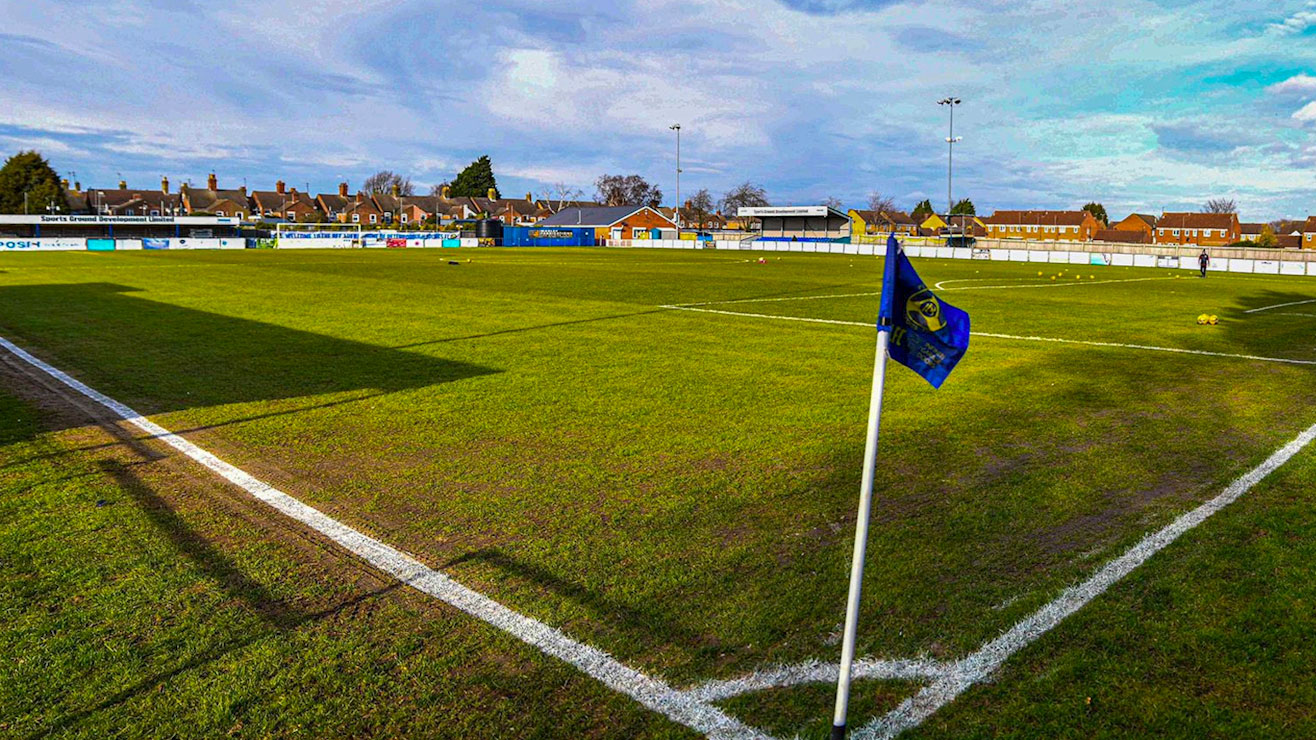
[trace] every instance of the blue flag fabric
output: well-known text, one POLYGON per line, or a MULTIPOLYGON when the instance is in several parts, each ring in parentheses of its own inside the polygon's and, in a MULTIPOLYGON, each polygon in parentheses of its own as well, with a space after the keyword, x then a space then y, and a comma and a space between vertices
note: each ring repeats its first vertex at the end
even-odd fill
POLYGON ((968 349, 970 337, 970 319, 967 313, 941 300, 930 291, 920 278, 892 235, 887 242, 886 265, 878 324, 879 331, 891 331, 888 353, 890 358, 919 374, 935 388, 939 388, 968 349))

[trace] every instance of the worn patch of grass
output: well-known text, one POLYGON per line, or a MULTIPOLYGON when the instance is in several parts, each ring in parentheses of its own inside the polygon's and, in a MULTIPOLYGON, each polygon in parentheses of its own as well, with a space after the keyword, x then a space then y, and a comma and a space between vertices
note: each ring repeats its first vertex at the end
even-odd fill
MULTIPOLYGON (((880 259, 788 254, 761 266, 736 253, 584 250, 462 250, 457 267, 436 252, 24 255, 0 275, 0 332, 94 385, 335 516, 414 554, 501 601, 679 684, 728 677, 768 664, 837 656, 830 640, 842 616, 872 358, 870 329, 660 310, 666 304, 871 292, 879 287, 880 259)), ((962 655, 1054 596, 1058 590, 1224 485, 1312 421, 1299 412, 1316 402, 1315 367, 977 337, 965 362, 939 393, 898 367, 890 377, 859 652, 873 656, 962 655)), ((1314 360, 1313 321, 1243 310, 1316 296, 1314 284, 1299 278, 1221 275, 1175 279, 1170 271, 1093 267, 1082 278, 1155 280, 1006 290, 947 290, 942 297, 970 311, 977 331, 1153 345, 1314 360), (1197 327, 1202 312, 1221 315, 1220 327, 1197 327)), ((954 287, 1046 285, 1063 266, 917 260, 924 279, 954 287)), ((876 297, 718 305, 726 310, 871 322, 876 297)), ((775 717, 771 702, 744 698, 747 721, 773 727, 805 726, 789 700, 775 717)))

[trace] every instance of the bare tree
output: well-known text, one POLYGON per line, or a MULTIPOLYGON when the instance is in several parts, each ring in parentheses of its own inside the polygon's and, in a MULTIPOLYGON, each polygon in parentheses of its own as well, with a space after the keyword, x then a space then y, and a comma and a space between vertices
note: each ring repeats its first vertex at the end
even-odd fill
POLYGON ((443 189, 446 187, 450 187, 450 183, 445 181, 431 186, 429 192, 429 197, 441 197, 443 193, 443 189))
POLYGON ((687 201, 682 211, 683 221, 695 224, 697 228, 704 228, 715 207, 714 202, 707 189, 701 189, 687 201))
POLYGON ((567 207, 577 203, 582 199, 584 194, 582 189, 561 182, 557 182, 543 189, 540 194, 541 199, 545 201, 548 208, 551 212, 556 213, 567 207))
POLYGON ((827 206, 835 210, 842 211, 844 210, 842 201, 834 196, 828 196, 822 200, 822 204, 827 206))
POLYGON ((868 203, 869 209, 875 212, 894 212, 896 209, 895 203, 893 199, 879 192, 871 192, 868 198, 868 203))
POLYGON ((662 193, 659 188, 650 184, 642 177, 637 174, 627 175, 605 175, 600 176, 595 183, 597 201, 609 206, 631 205, 657 207, 661 205, 662 193))
POLYGON ((1221 198, 1214 198, 1207 201, 1203 208, 1203 213, 1220 214, 1233 214, 1237 213, 1237 204, 1233 199, 1221 198))
POLYGON ((739 208, 748 207, 765 207, 770 205, 767 199, 765 190, 760 186, 755 185, 749 182, 745 182, 727 192, 720 201, 720 208, 727 216, 735 216, 739 208))
POLYGON ((390 170, 382 170, 370 176, 363 182, 363 188, 366 193, 373 194, 387 194, 392 192, 393 188, 397 187, 399 196, 414 196, 414 187, 410 179, 390 170))

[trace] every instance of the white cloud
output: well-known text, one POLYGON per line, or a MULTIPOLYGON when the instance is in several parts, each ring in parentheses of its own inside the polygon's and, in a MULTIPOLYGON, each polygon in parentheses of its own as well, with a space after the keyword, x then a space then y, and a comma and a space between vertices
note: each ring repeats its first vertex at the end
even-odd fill
POLYGON ((1316 122, 1316 101, 1313 101, 1292 114, 1292 119, 1305 123, 1316 122))
POLYGON ((1273 84, 1266 88, 1267 92, 1276 95, 1298 95, 1302 96, 1316 94, 1316 77, 1304 73, 1289 78, 1281 82, 1273 84))

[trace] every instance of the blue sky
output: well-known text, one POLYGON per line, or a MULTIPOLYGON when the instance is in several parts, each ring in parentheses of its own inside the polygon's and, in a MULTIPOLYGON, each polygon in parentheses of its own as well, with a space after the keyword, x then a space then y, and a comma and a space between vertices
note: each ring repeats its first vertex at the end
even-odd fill
POLYGON ((950 93, 965 100, 956 113, 956 196, 971 196, 981 211, 1026 207, 1066 208, 1099 199, 1112 214, 1196 208, 1208 197, 1235 197, 1246 221, 1316 212, 1316 1, 1112 0, 1079 4, 1058 0, 670 0, 422 2, 317 0, 204 3, 190 0, 0 1, 0 152, 35 147, 86 185, 110 186, 122 176, 134 187, 154 187, 162 175, 199 184, 214 170, 223 185, 270 189, 276 179, 324 193, 343 177, 354 187, 382 167, 409 174, 418 185, 444 181, 478 155, 490 154, 504 194, 539 193, 559 181, 591 192, 601 173, 640 173, 674 196, 673 122, 682 123, 683 196, 706 187, 716 196, 743 180, 762 184, 774 203, 816 202, 828 196, 859 206, 876 190, 907 208, 926 196, 945 207, 946 111, 934 102, 950 93))

